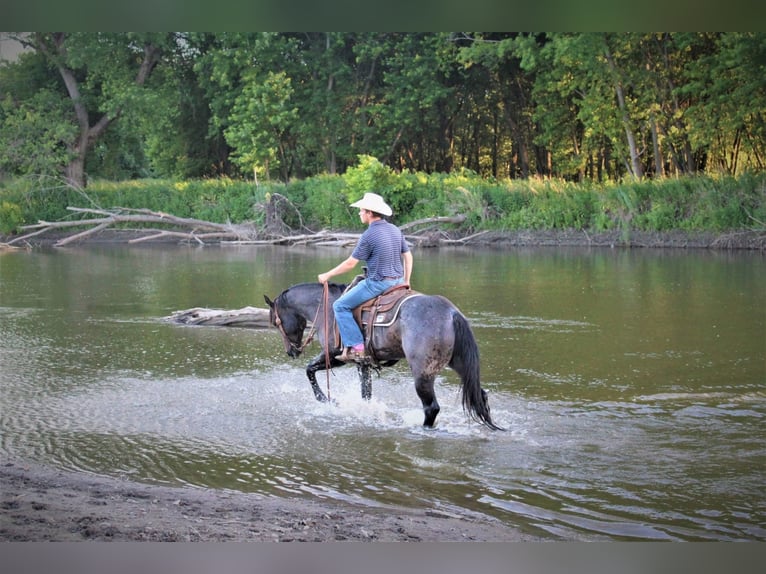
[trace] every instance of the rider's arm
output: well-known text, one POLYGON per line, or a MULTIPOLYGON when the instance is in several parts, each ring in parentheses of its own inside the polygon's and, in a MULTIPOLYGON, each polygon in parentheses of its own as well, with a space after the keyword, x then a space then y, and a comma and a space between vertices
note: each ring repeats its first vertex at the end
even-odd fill
POLYGON ((402 257, 404 270, 404 282, 409 285, 412 271, 413 267, 413 258, 411 250, 406 252, 402 253, 402 257))
POLYGON ((358 263, 358 260, 350 255, 348 258, 329 271, 318 275, 318 281, 321 283, 325 283, 332 277, 346 273, 354 269, 358 263))

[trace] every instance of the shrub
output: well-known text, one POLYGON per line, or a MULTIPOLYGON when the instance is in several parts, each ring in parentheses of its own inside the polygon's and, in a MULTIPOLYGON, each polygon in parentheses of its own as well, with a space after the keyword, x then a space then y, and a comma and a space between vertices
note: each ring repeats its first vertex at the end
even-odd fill
POLYGON ((278 194, 286 199, 278 207, 281 219, 292 228, 362 229, 356 210, 348 206, 369 190, 382 194, 394 210, 394 222, 400 225, 417 219, 462 213, 468 218, 460 229, 618 229, 627 234, 632 229, 663 231, 675 229, 723 231, 764 226, 766 219, 766 174, 748 174, 740 177, 714 178, 705 176, 592 185, 552 180, 489 180, 467 170, 447 174, 395 173, 372 157, 362 156, 359 165, 342 175, 323 175, 287 183, 267 183, 257 187, 251 182, 225 178, 180 181, 147 179, 117 182, 92 180, 86 190, 73 189, 54 177, 7 179, 0 188, 0 231, 9 233, 23 223, 41 220, 54 221, 81 216, 66 210, 68 206, 103 208, 143 208, 222 223, 264 222, 264 205, 278 194))
POLYGON ((16 231, 19 226, 24 222, 24 219, 21 207, 18 204, 7 201, 0 202, 0 233, 5 234, 10 234, 16 231))
MULTIPOLYGON (((344 229, 357 228, 361 225, 356 211, 349 207, 350 202, 347 181, 342 177, 335 175, 322 175, 310 179, 288 184, 285 193, 301 213, 305 224, 309 226, 319 226, 325 228, 344 229)), ((361 195, 352 199, 359 199, 361 195)))

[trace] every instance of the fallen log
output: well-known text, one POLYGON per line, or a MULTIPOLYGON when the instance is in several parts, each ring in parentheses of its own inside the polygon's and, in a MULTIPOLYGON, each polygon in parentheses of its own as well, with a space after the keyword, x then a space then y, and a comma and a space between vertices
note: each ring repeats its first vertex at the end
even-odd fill
MULTIPOLYGON (((119 231, 127 231, 124 224, 138 224, 145 227, 129 230, 133 233, 127 242, 132 244, 141 242, 174 239, 205 244, 212 241, 230 245, 303 245, 351 247, 358 241, 360 233, 331 232, 324 230, 313 232, 301 224, 309 233, 296 234, 288 232, 284 234, 274 232, 276 225, 267 226, 269 229, 259 229, 250 223, 239 224, 211 222, 192 218, 179 217, 168 213, 149 210, 118 207, 106 209, 80 208, 71 206, 66 209, 81 218, 53 222, 40 220, 35 224, 20 226, 27 233, 8 241, 6 245, 23 242, 48 232, 63 231, 73 228, 84 228, 57 240, 53 246, 61 247, 96 236, 107 229, 121 226, 119 231)), ((461 224, 467 219, 463 214, 451 216, 431 217, 410 222, 400 226, 410 244, 430 246, 446 243, 461 243, 466 240, 450 240, 444 235, 435 235, 430 230, 440 224, 461 224), (418 231, 414 229, 425 225, 429 227, 418 231)))
POLYGON ((175 311, 169 316, 163 319, 169 322, 188 325, 220 326, 246 328, 270 328, 269 309, 249 307, 233 310, 226 310, 203 308, 196 308, 175 311))
MULTIPOLYGON (((172 237, 204 243, 205 239, 215 238, 248 239, 256 236, 257 232, 252 225, 222 224, 189 218, 176 217, 170 214, 143 209, 116 208, 108 210, 68 207, 69 211, 94 217, 56 222, 40 221, 35 224, 23 226, 19 229, 30 230, 28 234, 13 239, 9 244, 19 242, 50 231, 76 227, 92 227, 59 240, 54 245, 58 247, 90 237, 116 224, 132 223, 162 225, 162 229, 153 228, 137 231, 153 239, 164 237, 172 237), (185 232, 165 229, 167 226, 189 229, 185 232)), ((133 241, 139 241, 144 238, 139 237, 133 241)))

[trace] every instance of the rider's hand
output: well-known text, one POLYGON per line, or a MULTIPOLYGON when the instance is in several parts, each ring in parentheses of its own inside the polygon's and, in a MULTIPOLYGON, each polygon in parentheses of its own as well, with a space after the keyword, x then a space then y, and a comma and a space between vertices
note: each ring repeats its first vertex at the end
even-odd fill
POLYGON ((318 282, 324 284, 325 282, 326 284, 329 279, 329 277, 327 273, 323 273, 318 275, 318 282))

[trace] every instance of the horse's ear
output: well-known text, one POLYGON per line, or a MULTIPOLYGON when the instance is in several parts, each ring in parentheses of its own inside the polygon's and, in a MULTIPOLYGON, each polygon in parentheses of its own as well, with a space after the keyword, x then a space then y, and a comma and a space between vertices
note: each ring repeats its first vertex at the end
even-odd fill
POLYGON ((268 296, 264 294, 264 299, 268 306, 273 309, 274 305, 273 301, 270 300, 268 296))

